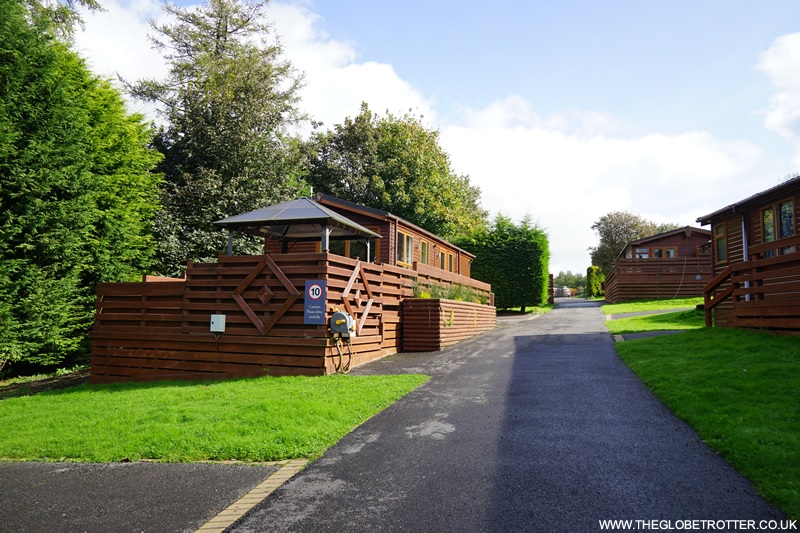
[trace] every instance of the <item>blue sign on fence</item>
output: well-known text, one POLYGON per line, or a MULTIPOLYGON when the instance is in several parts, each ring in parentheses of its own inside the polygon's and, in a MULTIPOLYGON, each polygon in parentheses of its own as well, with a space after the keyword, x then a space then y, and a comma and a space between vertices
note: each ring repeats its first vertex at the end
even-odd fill
POLYGON ((306 280, 305 287, 304 324, 311 324, 324 325, 326 322, 325 318, 326 306, 326 280, 306 280))

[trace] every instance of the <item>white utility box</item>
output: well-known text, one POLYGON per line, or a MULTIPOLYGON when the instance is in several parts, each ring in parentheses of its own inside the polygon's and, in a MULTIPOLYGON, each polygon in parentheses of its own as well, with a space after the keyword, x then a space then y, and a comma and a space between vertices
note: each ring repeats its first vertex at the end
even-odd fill
POLYGON ((225 333, 226 315, 222 314, 212 314, 210 321, 210 331, 213 333, 225 333))

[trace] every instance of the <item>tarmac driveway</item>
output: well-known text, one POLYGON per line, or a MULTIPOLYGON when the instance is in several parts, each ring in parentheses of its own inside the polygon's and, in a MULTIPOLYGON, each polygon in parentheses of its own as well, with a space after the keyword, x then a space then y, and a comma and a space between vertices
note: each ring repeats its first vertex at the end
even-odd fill
POLYGON ((353 371, 362 374, 419 372, 433 376, 429 382, 359 427, 233 526, 233 531, 599 531, 601 519, 653 520, 752 520, 784 518, 780 512, 763 501, 749 484, 653 396, 617 356, 598 304, 577 300, 562 304, 542 318, 502 318, 498 329, 441 352, 397 354, 353 371))

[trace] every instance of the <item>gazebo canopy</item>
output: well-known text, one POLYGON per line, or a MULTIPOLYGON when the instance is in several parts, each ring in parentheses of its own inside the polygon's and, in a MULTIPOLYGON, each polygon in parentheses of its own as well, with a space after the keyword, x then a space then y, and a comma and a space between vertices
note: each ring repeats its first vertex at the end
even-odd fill
POLYGON ((328 240, 341 240, 382 238, 379 234, 368 229, 308 198, 300 198, 213 222, 232 231, 239 231, 254 234, 269 239, 283 241, 321 241, 326 245, 328 240))

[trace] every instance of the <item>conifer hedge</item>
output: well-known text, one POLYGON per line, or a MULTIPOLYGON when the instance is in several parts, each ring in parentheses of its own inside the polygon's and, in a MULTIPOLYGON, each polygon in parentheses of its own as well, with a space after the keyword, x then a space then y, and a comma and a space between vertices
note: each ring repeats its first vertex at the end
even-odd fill
POLYGON ((518 225, 504 215, 497 215, 490 227, 477 233, 470 238, 459 241, 460 246, 476 256, 471 266, 471 277, 491 284, 495 297, 495 305, 499 308, 507 308, 537 306, 547 302, 548 294, 549 264, 549 242, 546 233, 527 217, 518 225))
POLYGON ((592 265, 587 270, 586 282, 587 284, 586 292, 588 298, 602 296, 604 293, 602 285, 605 280, 605 276, 602 272, 601 267, 592 265))
POLYGON ((136 279, 150 266, 154 247, 148 223, 157 204, 157 189, 160 178, 151 172, 160 155, 148 148, 151 132, 141 116, 127 114, 121 95, 106 81, 90 73, 83 60, 59 39, 51 24, 30 14, 22 0, 0 0, 0 205, 0 369, 7 363, 25 362, 37 365, 56 365, 85 352, 88 332, 94 317, 94 289, 97 282, 136 279))

